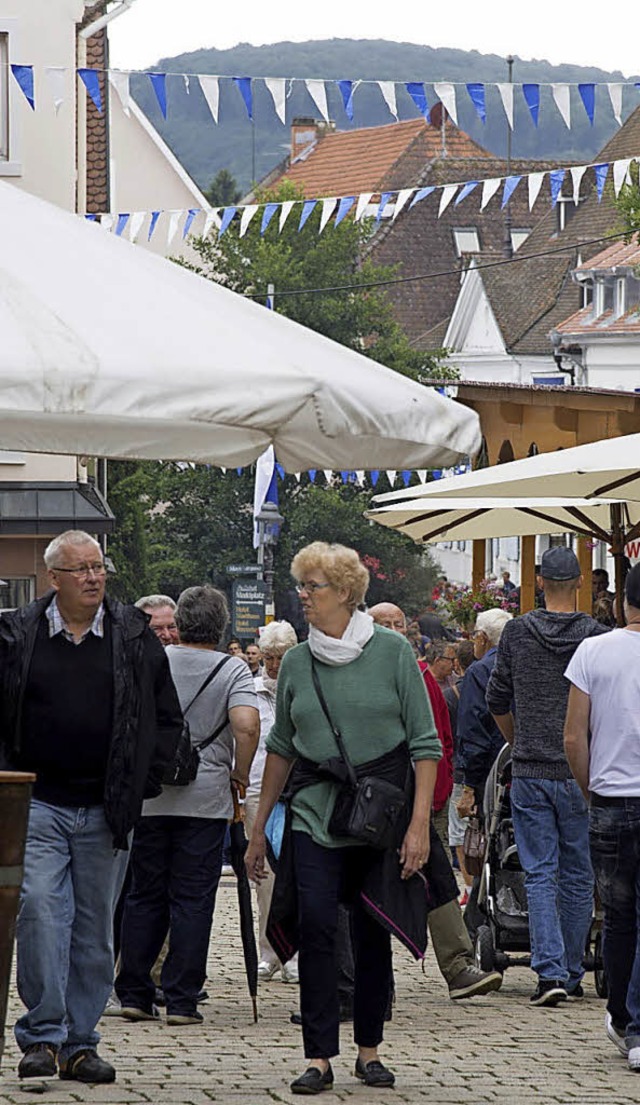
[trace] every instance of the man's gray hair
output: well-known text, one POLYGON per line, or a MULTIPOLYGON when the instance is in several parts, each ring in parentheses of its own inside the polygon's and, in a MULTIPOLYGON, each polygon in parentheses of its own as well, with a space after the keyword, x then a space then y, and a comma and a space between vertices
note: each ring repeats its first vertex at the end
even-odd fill
POLYGON ((287 651, 298 643, 297 635, 292 625, 285 621, 273 621, 261 630, 259 638, 259 647, 264 656, 265 653, 281 657, 287 651))
POLYGON ((425 649, 425 656, 428 663, 431 664, 445 656, 446 652, 454 647, 453 642, 441 639, 432 642, 427 645, 425 649))
POLYGON ((44 561, 47 568, 52 569, 56 567, 60 552, 65 547, 79 547, 89 543, 94 545, 100 558, 102 559, 102 550, 100 545, 94 537, 85 531, 79 530, 67 530, 57 536, 49 543, 44 552, 44 561))
POLYGON ((206 644, 216 646, 220 642, 229 619, 229 612, 226 597, 222 592, 210 585, 189 587, 180 594, 175 612, 175 619, 182 644, 206 644))
POLYGON ((508 621, 512 620, 512 614, 499 608, 481 611, 477 616, 476 621, 476 630, 484 633, 492 646, 497 647, 504 628, 508 621))
POLYGON ((176 603, 171 597, 160 594, 151 594, 140 598, 135 602, 134 607, 147 611, 168 607, 174 612, 176 608, 176 603))

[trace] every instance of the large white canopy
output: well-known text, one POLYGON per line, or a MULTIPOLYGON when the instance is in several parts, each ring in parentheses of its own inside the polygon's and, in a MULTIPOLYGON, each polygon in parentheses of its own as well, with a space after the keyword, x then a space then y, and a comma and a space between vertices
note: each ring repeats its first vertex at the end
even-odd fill
POLYGON ((231 466, 248 464, 273 442, 278 460, 289 471, 311 468, 416 468, 448 465, 476 452, 481 441, 476 413, 236 294, 111 235, 8 184, 0 183, 0 448, 25 451, 189 460, 231 466))

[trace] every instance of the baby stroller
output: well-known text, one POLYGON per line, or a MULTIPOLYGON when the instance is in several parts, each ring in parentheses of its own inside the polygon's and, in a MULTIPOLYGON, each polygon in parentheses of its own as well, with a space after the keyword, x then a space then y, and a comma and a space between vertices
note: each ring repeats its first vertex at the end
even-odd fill
MULTIPOLYGON (((478 908, 483 916, 483 923, 477 928, 474 943, 476 964, 484 971, 504 970, 509 966, 531 966, 527 897, 524 873, 520 865, 511 814, 510 795, 512 774, 510 746, 505 745, 497 756, 486 783, 483 808, 486 831, 486 852, 478 893, 478 908)), ((583 960, 585 969, 595 972, 595 986, 598 996, 607 997, 607 989, 601 950, 601 914, 596 901, 596 910, 583 960)))

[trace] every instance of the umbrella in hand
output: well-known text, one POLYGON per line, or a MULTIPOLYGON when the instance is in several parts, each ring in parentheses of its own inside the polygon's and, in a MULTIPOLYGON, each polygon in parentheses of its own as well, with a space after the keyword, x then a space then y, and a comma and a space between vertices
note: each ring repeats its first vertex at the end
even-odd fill
POLYGON ((237 888, 241 934, 246 974, 249 992, 252 999, 254 1023, 257 1023, 258 1016, 257 1011, 258 957, 254 929, 250 887, 244 861, 245 852, 248 846, 238 800, 238 791, 236 785, 232 783, 232 793, 234 812, 233 820, 230 825, 230 859, 237 881, 237 888))

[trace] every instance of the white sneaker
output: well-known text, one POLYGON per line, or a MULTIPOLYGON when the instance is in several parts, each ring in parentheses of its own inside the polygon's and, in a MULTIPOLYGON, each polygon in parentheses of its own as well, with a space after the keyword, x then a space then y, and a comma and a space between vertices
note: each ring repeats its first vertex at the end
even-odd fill
POLYGON ((102 1016, 106 1016, 113 1017, 122 1015, 122 1006, 114 990, 112 993, 103 1012, 102 1016))
POLYGON ((261 961, 258 965, 257 972, 259 982, 265 982, 270 981, 279 970, 279 964, 277 960, 274 962, 261 961))
MULTIPOLYGON (((605 1014, 605 1029, 609 1038, 625 1058, 629 1056, 629 1064, 631 1068, 631 1053, 628 1048, 624 1036, 619 1033, 614 1026, 612 1021, 611 1014, 607 1011, 605 1014)), ((630 1050, 636 1053, 637 1066, 630 1069, 640 1069, 640 1048, 634 1048, 630 1050)))
POLYGON ((284 983, 295 984, 299 984, 299 975, 297 962, 291 961, 282 966, 282 980, 284 983))
POLYGON ((628 1066, 631 1071, 640 1072, 640 1046, 633 1046, 628 1049, 628 1066))

